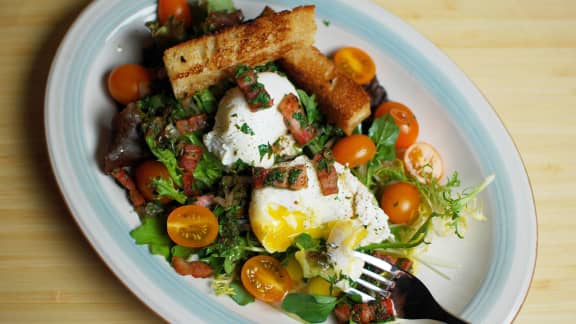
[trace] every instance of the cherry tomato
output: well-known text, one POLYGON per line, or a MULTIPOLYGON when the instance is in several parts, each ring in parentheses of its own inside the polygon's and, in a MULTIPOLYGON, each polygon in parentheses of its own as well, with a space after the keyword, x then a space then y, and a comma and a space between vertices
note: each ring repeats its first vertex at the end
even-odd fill
POLYGON ((129 103, 137 100, 145 96, 149 93, 150 81, 150 77, 148 71, 143 67, 137 64, 124 64, 114 68, 108 76, 107 83, 108 90, 111 96, 117 101, 125 105, 129 103))
POLYGON ((405 224, 409 223, 417 216, 420 203, 421 200, 419 190, 414 186, 405 182, 397 182, 386 187, 383 192, 380 203, 381 207, 388 216, 390 221, 395 224, 405 224))
POLYGON ((172 15, 177 20, 183 21, 186 28, 190 26, 192 21, 190 8, 186 0, 158 0, 158 19, 161 24, 166 24, 172 15))
POLYGON ((358 84, 367 84, 374 78, 376 71, 375 64, 371 57, 367 53, 360 49, 352 47, 346 47, 338 50, 334 56, 334 63, 348 76, 358 84))
POLYGON ((358 134, 354 134, 343 138, 336 143, 332 148, 334 157, 337 162, 344 165, 348 164, 350 168, 365 164, 373 158, 376 152, 376 147, 372 140, 366 135, 358 134))
POLYGON ((196 205, 185 205, 174 209, 169 215, 167 221, 167 231, 170 237, 176 244, 187 247, 194 248, 204 247, 212 243, 217 237, 219 229, 218 219, 208 208, 196 205))
POLYGON ((292 287, 292 281, 289 274, 279 261, 270 256, 259 255, 251 258, 246 261, 242 268, 241 275, 241 280, 244 287, 251 295, 260 300, 267 302, 280 302, 292 287))
POLYGON ((438 180, 442 177, 444 170, 443 161, 440 155, 432 145, 422 142, 418 142, 410 146, 406 151, 403 159, 406 170, 412 175, 417 178, 420 182, 424 183, 428 182, 431 178, 438 180))
MULTIPOLYGON (((159 198, 154 189, 151 185, 153 180, 159 177, 165 179, 169 179, 169 174, 165 166, 161 162, 154 160, 146 160, 138 165, 136 169, 135 174, 136 185, 140 193, 148 200, 155 200, 159 198)), ((164 204, 170 201, 170 198, 163 197, 158 200, 164 204)))
POLYGON ((376 118, 386 114, 390 114, 396 124, 400 129, 400 131, 396 143, 396 148, 407 148, 415 142, 418 136, 419 130, 419 125, 413 113, 409 108, 402 104, 397 102, 388 101, 381 104, 375 111, 374 116, 376 118))

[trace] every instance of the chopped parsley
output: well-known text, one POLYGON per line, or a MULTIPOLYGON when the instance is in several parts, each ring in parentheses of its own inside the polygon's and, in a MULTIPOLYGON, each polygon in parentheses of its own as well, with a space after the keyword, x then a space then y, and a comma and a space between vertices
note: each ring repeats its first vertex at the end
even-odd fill
POLYGON ((266 174, 264 183, 268 186, 272 185, 276 183, 283 183, 285 179, 286 174, 285 173, 281 168, 274 168, 267 174, 266 174))
POLYGON ((298 168, 294 168, 290 170, 288 176, 288 184, 290 185, 294 185, 298 179, 302 171, 302 170, 298 168))
POLYGON ((331 22, 328 20, 324 20, 322 21, 325 26, 328 27, 330 26, 331 22))
POLYGON ((241 126, 235 125, 237 129, 239 129, 242 133, 253 136, 254 135, 256 134, 254 132, 247 123, 243 123, 241 126))
POLYGON ((330 171, 330 169, 334 163, 334 158, 331 150, 330 149, 326 149, 320 153, 320 157, 318 160, 317 164, 317 168, 320 172, 320 170, 330 171))
POLYGON ((273 149, 271 144, 269 143, 265 144, 260 144, 258 147, 258 148, 260 155, 260 161, 267 155, 269 158, 273 153, 273 149))
POLYGON ((308 122, 306 117, 302 112, 298 111, 297 111, 293 113, 292 116, 295 120, 299 122, 300 126, 300 127, 304 128, 307 126, 308 122))

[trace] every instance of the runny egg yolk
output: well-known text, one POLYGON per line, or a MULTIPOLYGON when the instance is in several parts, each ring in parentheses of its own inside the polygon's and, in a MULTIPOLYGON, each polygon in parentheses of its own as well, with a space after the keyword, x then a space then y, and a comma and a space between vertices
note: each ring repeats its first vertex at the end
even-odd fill
POLYGON ((267 207, 268 216, 274 221, 270 222, 258 222, 252 223, 252 228, 256 236, 268 252, 275 252, 284 251, 292 245, 295 237, 302 233, 307 233, 313 238, 327 238, 331 229, 331 223, 321 224, 313 221, 319 218, 312 213, 311 215, 299 210, 290 210, 284 206, 273 204, 269 204, 267 207))

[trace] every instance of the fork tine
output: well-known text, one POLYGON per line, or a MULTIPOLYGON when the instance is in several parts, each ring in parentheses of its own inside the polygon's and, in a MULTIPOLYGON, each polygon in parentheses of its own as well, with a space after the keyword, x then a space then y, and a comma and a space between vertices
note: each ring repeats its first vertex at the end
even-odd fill
POLYGON ((394 285, 393 281, 390 280, 378 274, 364 268, 363 270, 362 268, 362 273, 373 279, 374 279, 386 285, 386 288, 389 289, 394 285))
POLYGON ((381 259, 356 251, 353 252, 355 256, 360 258, 369 264, 378 267, 378 268, 387 272, 393 273, 395 269, 392 265, 385 261, 381 259))
POLYGON ((375 292, 384 296, 388 295, 389 294, 388 290, 384 289, 373 284, 360 278, 358 278, 355 282, 375 292))
POLYGON ((366 293, 354 288, 350 288, 345 292, 347 293, 351 293, 359 295, 362 299, 362 302, 366 303, 367 302, 374 301, 375 299, 375 298, 367 294, 366 293))

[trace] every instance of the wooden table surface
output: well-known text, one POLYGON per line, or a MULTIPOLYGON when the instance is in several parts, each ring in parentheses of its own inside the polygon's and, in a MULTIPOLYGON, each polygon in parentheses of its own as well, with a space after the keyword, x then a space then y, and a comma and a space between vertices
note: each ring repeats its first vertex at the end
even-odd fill
MULTIPOLYGON (((465 0, 375 0, 379 4, 404 19, 448 54, 477 85, 493 105, 514 139, 527 167, 536 199, 539 227, 539 248, 537 265, 531 289, 516 323, 576 323, 576 190, 572 187, 576 182, 576 1, 572 0, 465 0)), ((70 322, 157 322, 161 320, 126 289, 97 256, 75 225, 60 195, 52 175, 45 147, 43 123, 43 99, 47 72, 56 47, 67 27, 87 1, 69 0, 0 0, 0 109, 3 113, 0 118, 0 322, 70 322)))

